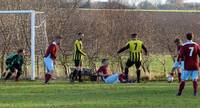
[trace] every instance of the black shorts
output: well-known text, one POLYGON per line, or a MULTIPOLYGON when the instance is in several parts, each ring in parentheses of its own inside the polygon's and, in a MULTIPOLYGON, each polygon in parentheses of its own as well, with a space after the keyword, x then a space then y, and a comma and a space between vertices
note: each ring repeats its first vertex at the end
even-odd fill
POLYGON ((10 72, 13 73, 15 72, 15 68, 20 74, 22 71, 22 66, 16 65, 12 65, 14 66, 10 67, 10 72))
POLYGON ((128 68, 134 65, 135 65, 138 70, 141 66, 141 61, 131 61, 129 58, 126 64, 126 68, 127 66, 128 68))
POLYGON ((75 67, 83 66, 82 65, 82 61, 80 60, 75 60, 74 63, 75 63, 75 67))

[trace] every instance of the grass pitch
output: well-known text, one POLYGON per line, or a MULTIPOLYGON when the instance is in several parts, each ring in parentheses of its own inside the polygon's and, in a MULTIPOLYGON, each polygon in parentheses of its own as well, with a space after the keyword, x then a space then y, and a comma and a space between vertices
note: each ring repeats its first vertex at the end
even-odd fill
POLYGON ((194 97, 193 94, 192 83, 190 82, 187 83, 183 96, 177 98, 175 95, 177 91, 178 85, 176 82, 170 84, 165 82, 152 82, 137 84, 138 83, 128 84, 122 84, 110 85, 91 83, 74 84, 70 84, 66 82, 54 82, 49 85, 42 85, 42 83, 38 81, 31 82, 25 81, 20 82, 0 82, 0 108, 190 108, 196 108, 200 107, 200 97, 194 97))

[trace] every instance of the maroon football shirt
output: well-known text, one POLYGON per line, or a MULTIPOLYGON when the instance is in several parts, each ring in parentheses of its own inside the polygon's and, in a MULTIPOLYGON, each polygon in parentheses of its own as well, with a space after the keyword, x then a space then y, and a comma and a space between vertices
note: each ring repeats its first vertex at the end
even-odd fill
POLYGON ((177 46, 177 51, 179 55, 180 53, 180 51, 183 46, 182 44, 177 46))
POLYGON ((48 57, 50 53, 51 58, 54 60, 56 59, 56 55, 58 48, 57 44, 53 43, 50 45, 49 45, 48 49, 47 49, 44 57, 48 57))
MULTIPOLYGON (((101 66, 98 70, 98 71, 96 72, 101 73, 105 75, 109 75, 108 74, 107 66, 101 66)), ((107 78, 109 76, 104 76, 104 78, 107 78)))
POLYGON ((188 71, 195 70, 199 70, 199 62, 198 57, 200 54, 200 48, 199 44, 196 43, 191 41, 187 41, 189 42, 186 42, 183 46, 180 51, 179 58, 179 60, 183 59, 185 63, 184 66, 185 70, 190 70, 188 71))

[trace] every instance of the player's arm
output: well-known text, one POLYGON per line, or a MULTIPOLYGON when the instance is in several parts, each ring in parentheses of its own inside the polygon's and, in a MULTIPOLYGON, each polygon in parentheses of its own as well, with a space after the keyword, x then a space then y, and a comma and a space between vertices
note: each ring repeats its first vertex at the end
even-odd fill
POLYGON ((23 65, 24 64, 24 60, 23 56, 20 60, 20 65, 23 65))
POLYGON ((184 49, 183 46, 180 50, 180 53, 178 55, 178 62, 181 63, 181 62, 184 57, 184 49))
POLYGON ((101 74, 100 74, 102 70, 100 67, 96 72, 97 74, 101 76, 101 74))
POLYGON ((52 45, 50 48, 50 53, 53 60, 57 59, 56 58, 56 54, 57 50, 56 45, 52 45))
POLYGON ((148 53, 147 49, 144 44, 142 44, 142 48, 144 51, 146 56, 148 53))
POLYGON ((200 59, 200 45, 198 48, 198 53, 200 59))
POLYGON ((105 76, 109 76, 109 74, 105 74, 102 72, 100 72, 99 75, 105 77, 105 76))
POLYGON ((107 75, 103 73, 103 68, 101 66, 97 71, 98 75, 103 76, 103 77, 106 76, 107 76, 107 75))
MULTIPOLYGON (((200 62, 200 45, 198 48, 198 52, 199 60, 200 62)), ((200 63, 199 61, 199 65, 200 67, 200 63)))
POLYGON ((177 50, 176 50, 174 54, 173 55, 174 58, 178 57, 179 53, 177 50))
POLYGON ((124 51, 129 49, 129 44, 126 45, 126 46, 120 49, 117 53, 119 54, 123 52, 124 52, 124 51))
POLYGON ((76 44, 76 45, 78 52, 85 56, 86 56, 86 53, 83 52, 79 45, 76 44))

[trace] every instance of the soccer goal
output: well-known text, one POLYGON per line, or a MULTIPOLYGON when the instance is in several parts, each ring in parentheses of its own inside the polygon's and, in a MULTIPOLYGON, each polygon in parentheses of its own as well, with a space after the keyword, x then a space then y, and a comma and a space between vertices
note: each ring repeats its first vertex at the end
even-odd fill
POLYGON ((11 43, 6 42, 3 44, 7 44, 11 45, 9 49, 11 49, 15 47, 22 47, 28 49, 30 53, 30 66, 31 75, 29 75, 31 78, 31 80, 35 80, 36 74, 36 55, 39 51, 38 50, 42 49, 42 51, 44 51, 48 43, 47 35, 46 30, 46 16, 44 12, 38 12, 34 10, 0 10, 1 23, 1 27, 2 25, 4 29, 1 30, 1 35, 5 35, 4 37, 6 41, 8 41, 11 43), (20 36, 22 35, 23 32, 24 34, 24 36, 20 36), (20 24, 20 28, 19 26, 20 24))

